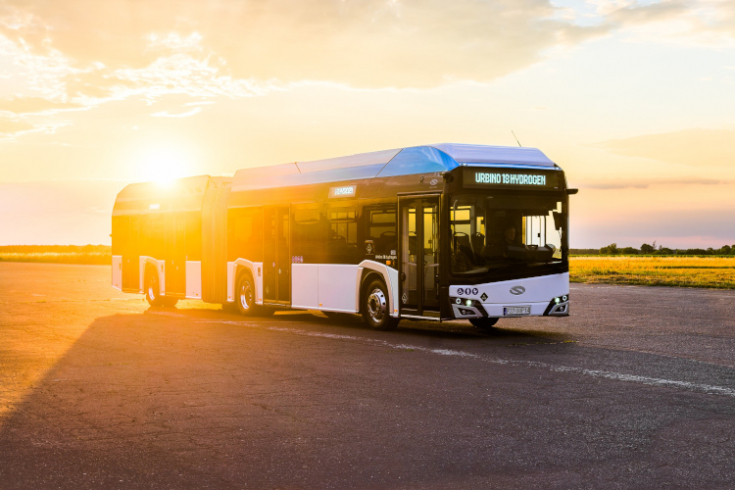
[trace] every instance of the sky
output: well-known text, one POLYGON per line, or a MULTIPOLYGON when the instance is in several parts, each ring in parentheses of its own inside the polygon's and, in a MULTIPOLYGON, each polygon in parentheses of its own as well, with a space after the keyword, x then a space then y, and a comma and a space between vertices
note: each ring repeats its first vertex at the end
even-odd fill
POLYGON ((714 247, 735 243, 735 3, 731 0, 210 0, 4 0, 0 6, 0 244, 109 244, 111 210, 116 195, 127 183, 198 174, 232 175, 237 169, 441 142, 516 145, 514 131, 522 145, 539 148, 566 171, 569 185, 581 189, 571 203, 570 245, 574 248, 600 247, 612 243, 635 247, 652 242, 673 248, 714 247))

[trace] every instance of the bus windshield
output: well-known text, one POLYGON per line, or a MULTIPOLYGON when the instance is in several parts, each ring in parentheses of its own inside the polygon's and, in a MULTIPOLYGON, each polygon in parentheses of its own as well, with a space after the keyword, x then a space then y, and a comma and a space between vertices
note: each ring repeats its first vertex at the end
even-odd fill
POLYGON ((450 200, 451 252, 451 272, 455 275, 471 275, 491 272, 498 269, 517 266, 562 263, 562 245, 568 219, 563 212, 563 202, 557 196, 547 197, 525 196, 486 196, 467 194, 453 195, 450 200))

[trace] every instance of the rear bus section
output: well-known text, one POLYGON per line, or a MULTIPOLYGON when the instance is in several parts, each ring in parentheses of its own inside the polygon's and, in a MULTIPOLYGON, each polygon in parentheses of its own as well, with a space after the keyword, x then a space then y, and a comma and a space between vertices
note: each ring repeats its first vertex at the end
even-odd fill
POLYGON ((210 244, 224 243, 224 225, 216 226, 211 222, 217 215, 217 200, 211 198, 228 188, 229 180, 201 176, 181 179, 166 186, 154 183, 131 184, 118 194, 113 211, 112 224, 112 286, 125 292, 145 294, 148 301, 155 306, 174 305, 180 298, 202 299, 204 293, 203 284, 208 284, 210 293, 214 286, 206 281, 215 270, 213 257, 217 247, 210 244))

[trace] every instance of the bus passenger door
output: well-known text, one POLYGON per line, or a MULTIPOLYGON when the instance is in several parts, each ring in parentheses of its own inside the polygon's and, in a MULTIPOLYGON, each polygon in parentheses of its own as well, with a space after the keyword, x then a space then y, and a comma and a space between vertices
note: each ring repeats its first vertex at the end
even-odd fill
POLYGON ((290 294, 291 290, 290 279, 291 267, 289 221, 289 207, 285 206, 269 207, 264 209, 264 220, 263 225, 264 237, 263 293, 265 302, 286 304, 290 303, 290 294))
POLYGON ((400 298, 401 310, 404 314, 424 316, 437 316, 439 309, 438 289, 439 267, 439 199, 437 195, 418 198, 407 198, 399 200, 400 226, 400 238, 399 251, 401 276, 400 289, 400 298))

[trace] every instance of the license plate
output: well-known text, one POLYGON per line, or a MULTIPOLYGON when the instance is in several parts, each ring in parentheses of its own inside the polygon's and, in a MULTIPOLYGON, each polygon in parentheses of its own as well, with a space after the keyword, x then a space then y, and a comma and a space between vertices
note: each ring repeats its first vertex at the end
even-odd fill
POLYGON ((508 307, 504 307, 504 316, 514 316, 531 315, 531 306, 510 306, 508 307))

